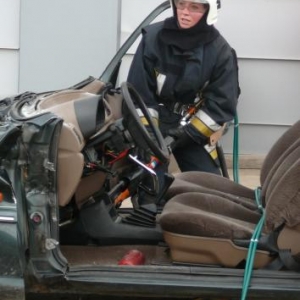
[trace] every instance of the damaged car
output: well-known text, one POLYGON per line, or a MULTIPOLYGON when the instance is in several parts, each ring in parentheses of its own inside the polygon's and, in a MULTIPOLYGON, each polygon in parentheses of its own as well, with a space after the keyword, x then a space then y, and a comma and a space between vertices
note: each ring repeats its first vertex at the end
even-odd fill
POLYGON ((172 157, 170 147, 153 121, 143 100, 132 85, 126 82, 117 85, 117 78, 123 56, 139 35, 141 28, 171 6, 168 0, 155 9, 124 44, 99 78, 90 77, 74 86, 62 90, 39 93, 24 93, 0 101, 0 281, 1 299, 60 299, 97 299, 247 299, 300 299, 300 133, 300 121, 288 129, 270 150, 261 169, 261 187, 253 190, 224 177, 200 172, 170 173, 168 168, 172 157), (135 108, 141 109, 150 126, 150 135, 140 120, 135 108))

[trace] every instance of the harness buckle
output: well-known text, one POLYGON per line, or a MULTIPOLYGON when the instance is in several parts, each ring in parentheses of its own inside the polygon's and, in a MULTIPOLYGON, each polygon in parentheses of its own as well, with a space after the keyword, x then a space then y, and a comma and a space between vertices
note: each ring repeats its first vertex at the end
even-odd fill
POLYGON ((184 104, 180 102, 176 102, 173 107, 173 112, 182 116, 182 117, 185 116, 190 109, 191 108, 195 105, 191 104, 184 104))

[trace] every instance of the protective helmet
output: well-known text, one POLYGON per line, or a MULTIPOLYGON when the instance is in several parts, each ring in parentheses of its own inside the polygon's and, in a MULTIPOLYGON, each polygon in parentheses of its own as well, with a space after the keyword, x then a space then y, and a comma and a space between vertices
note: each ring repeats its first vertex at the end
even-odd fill
MULTIPOLYGON (((206 22, 207 22, 208 25, 212 25, 217 22, 218 10, 221 6, 221 0, 187 0, 187 1, 196 3, 200 3, 209 5, 209 9, 206 22)), ((175 2, 180 0, 170 0, 171 5, 173 8, 175 18, 176 17, 176 13, 175 2)))

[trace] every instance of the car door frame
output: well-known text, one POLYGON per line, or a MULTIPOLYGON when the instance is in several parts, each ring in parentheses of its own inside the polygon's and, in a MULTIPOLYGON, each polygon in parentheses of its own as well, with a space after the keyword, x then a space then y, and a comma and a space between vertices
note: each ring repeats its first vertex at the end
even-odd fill
POLYGON ((109 82, 116 86, 119 71, 122 61, 122 59, 126 54, 129 49, 141 34, 142 28, 151 23, 154 19, 160 15, 165 11, 170 8, 170 1, 165 1, 155 8, 138 26, 132 33, 120 48, 109 63, 103 72, 100 76, 99 79, 104 82, 109 82))
POLYGON ((0 239, 1 243, 0 252, 0 291, 1 299, 5 300, 20 299, 20 300, 25 299, 25 283, 23 277, 24 256, 22 256, 19 246, 19 241, 20 237, 18 225, 17 203, 12 186, 5 170, 0 170, 0 192, 1 196, 0 211, 0 239))

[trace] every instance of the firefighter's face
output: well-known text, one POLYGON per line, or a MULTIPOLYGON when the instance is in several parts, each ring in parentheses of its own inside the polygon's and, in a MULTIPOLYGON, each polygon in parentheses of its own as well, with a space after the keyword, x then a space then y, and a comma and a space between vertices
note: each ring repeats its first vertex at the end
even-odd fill
POLYGON ((186 29, 190 28, 194 26, 199 22, 206 12, 208 8, 204 5, 200 3, 195 3, 190 1, 178 0, 174 2, 177 10, 177 17, 179 24, 180 28, 186 29))

